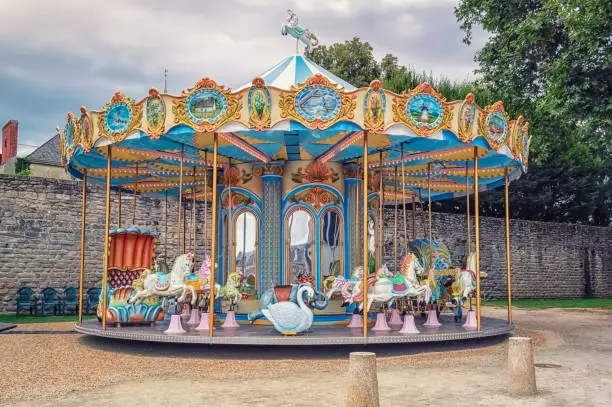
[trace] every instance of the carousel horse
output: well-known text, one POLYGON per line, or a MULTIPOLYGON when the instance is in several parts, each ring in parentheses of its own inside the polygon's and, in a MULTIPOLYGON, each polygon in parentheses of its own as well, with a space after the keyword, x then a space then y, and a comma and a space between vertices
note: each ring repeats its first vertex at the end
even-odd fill
POLYGON ((134 281, 133 286, 137 293, 127 301, 131 304, 139 304, 145 299, 153 296, 166 297, 175 297, 179 295, 178 302, 184 302, 187 292, 191 292, 191 304, 195 306, 196 300, 196 293, 193 287, 185 283, 185 279, 189 275, 193 265, 193 254, 189 253, 179 256, 175 261, 173 267, 170 273, 166 274, 159 272, 155 273, 148 269, 145 269, 138 278, 134 281))
POLYGON ((319 42, 315 35, 309 30, 298 25, 298 17, 292 10, 288 10, 288 15, 287 22, 281 26, 281 34, 284 36, 289 35, 293 37, 302 42, 305 45, 307 53, 311 51, 313 46, 317 46, 319 42))
MULTIPOLYGON (((205 311, 207 310, 209 305, 210 291, 210 279, 211 267, 212 263, 209 255, 207 254, 198 273, 198 290, 202 293, 199 297, 198 308, 205 311)), ((215 295, 215 300, 219 299, 221 292, 221 286, 216 282, 214 291, 215 295)))
POLYGON ((363 266, 358 266, 353 269, 353 272, 350 278, 346 278, 340 275, 329 275, 323 282, 323 288, 328 299, 331 299, 336 292, 340 293, 343 299, 343 303, 342 306, 347 306, 351 304, 352 291, 357 283, 360 282, 363 274, 363 266))
POLYGON ((242 297, 242 294, 240 290, 242 278, 242 273, 236 271, 228 274, 226 285, 219 288, 217 284, 215 286, 216 298, 221 298, 229 303, 229 310, 233 311, 235 306, 237 308, 242 297))

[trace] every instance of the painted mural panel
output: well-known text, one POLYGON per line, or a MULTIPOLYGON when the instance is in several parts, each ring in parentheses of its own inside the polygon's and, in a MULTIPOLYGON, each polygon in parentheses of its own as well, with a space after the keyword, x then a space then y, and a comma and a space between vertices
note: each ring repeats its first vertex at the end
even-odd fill
POLYGON ((286 163, 284 172, 283 189, 283 197, 292 190, 300 186, 310 184, 321 184, 331 186, 335 188, 339 191, 343 191, 343 172, 341 164, 332 162, 323 164, 310 161, 292 161, 286 163))

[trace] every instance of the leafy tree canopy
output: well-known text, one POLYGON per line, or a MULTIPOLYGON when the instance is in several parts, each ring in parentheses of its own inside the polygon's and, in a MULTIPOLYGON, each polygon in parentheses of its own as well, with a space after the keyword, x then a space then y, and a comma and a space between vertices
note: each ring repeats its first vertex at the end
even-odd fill
MULTIPOLYGON (((612 103, 610 99, 610 60, 611 6, 602 1, 514 0, 463 0, 456 9, 456 14, 466 34, 465 41, 470 42, 472 29, 478 24, 491 34, 488 42, 476 56, 479 80, 458 82, 441 76, 417 72, 398 63, 398 58, 389 53, 378 62, 369 43, 356 38, 341 44, 315 47, 307 56, 335 74, 357 86, 366 86, 374 79, 382 79, 385 88, 398 93, 413 88, 423 82, 428 82, 449 100, 460 100, 471 92, 482 107, 502 99, 511 116, 523 115, 531 123, 530 132, 533 136, 530 157, 529 173, 513 184, 510 190, 511 216, 524 219, 609 225, 612 215, 610 176, 612 170, 610 130, 612 103)), ((504 216, 503 191, 490 191, 482 196, 482 215, 504 216)), ((436 204, 440 211, 465 212, 465 199, 448 201, 436 204)))

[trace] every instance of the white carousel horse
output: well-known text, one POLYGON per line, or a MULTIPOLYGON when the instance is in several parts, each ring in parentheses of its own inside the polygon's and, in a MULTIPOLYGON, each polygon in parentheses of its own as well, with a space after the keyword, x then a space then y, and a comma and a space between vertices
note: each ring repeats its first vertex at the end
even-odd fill
MULTIPOLYGON (((460 295, 460 299, 464 301, 474 295, 476 288, 476 256, 474 252, 471 252, 468 256, 466 263, 466 268, 457 271, 456 281, 458 282, 460 295)), ((479 276, 482 278, 487 277, 488 273, 481 271, 479 276)))
POLYGON ((288 10, 288 15, 287 22, 281 26, 281 35, 290 35, 300 41, 305 45, 307 53, 311 51, 313 46, 317 46, 319 42, 315 35, 309 30, 298 25, 298 17, 292 10, 288 10))
POLYGON ((192 293, 191 300, 191 306, 195 305, 196 301, 196 293, 193 287, 185 283, 185 278, 189 275, 193 265, 193 256, 190 252, 176 258, 172 269, 169 275, 160 272, 154 273, 150 270, 146 269, 142 272, 140 276, 132 285, 136 290, 136 294, 127 301, 132 304, 136 304, 140 303, 145 299, 153 296, 166 297, 175 297, 179 295, 178 302, 183 302, 188 291, 192 293))

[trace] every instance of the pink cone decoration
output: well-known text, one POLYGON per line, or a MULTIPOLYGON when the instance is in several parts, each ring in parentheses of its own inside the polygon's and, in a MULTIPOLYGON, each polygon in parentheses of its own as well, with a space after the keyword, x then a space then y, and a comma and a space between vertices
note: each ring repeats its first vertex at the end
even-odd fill
POLYGON ((402 328, 398 332, 401 334, 419 334, 420 332, 416 327, 415 323, 414 316, 410 314, 406 314, 408 315, 405 315, 403 324, 402 328))
POLYGON ((357 314, 352 314, 352 317, 350 323, 346 326, 349 328, 362 328, 363 326, 363 321, 361 317, 357 314))
POLYGON ((183 311, 180 316, 183 320, 187 320, 189 319, 191 315, 189 309, 189 307, 185 305, 183 309, 183 311))
POLYGON ((168 329, 163 333, 172 335, 177 334, 182 334, 186 333, 182 326, 181 320, 181 316, 179 315, 172 315, 168 329))
POLYGON ((427 321, 425 322, 424 326, 430 328, 436 328, 442 326, 442 324, 438 321, 437 314, 436 310, 429 310, 428 313, 427 321))
POLYGON ((463 324, 463 328, 470 329, 477 329, 477 324, 475 311, 470 310, 467 314, 465 323, 463 324))
POLYGON ((372 331, 390 331, 391 329, 387 323, 386 317, 384 313, 378 313, 377 316, 376 324, 375 325, 372 329, 372 331))
POLYGON ((235 315, 235 311, 228 311, 224 322, 222 325, 223 328, 237 328, 240 326, 239 325, 236 320, 235 315))
POLYGON ((391 316, 388 322, 390 326, 391 325, 402 325, 403 323, 402 318, 400 312, 396 309, 392 309, 391 312, 391 316))
POLYGON ((200 331, 209 331, 209 313, 206 313, 202 312, 199 325, 195 328, 195 330, 200 331))
POLYGON ((196 326, 199 324, 200 320, 200 312, 196 309, 192 309, 189 321, 188 320, 187 325, 192 326, 196 326))

